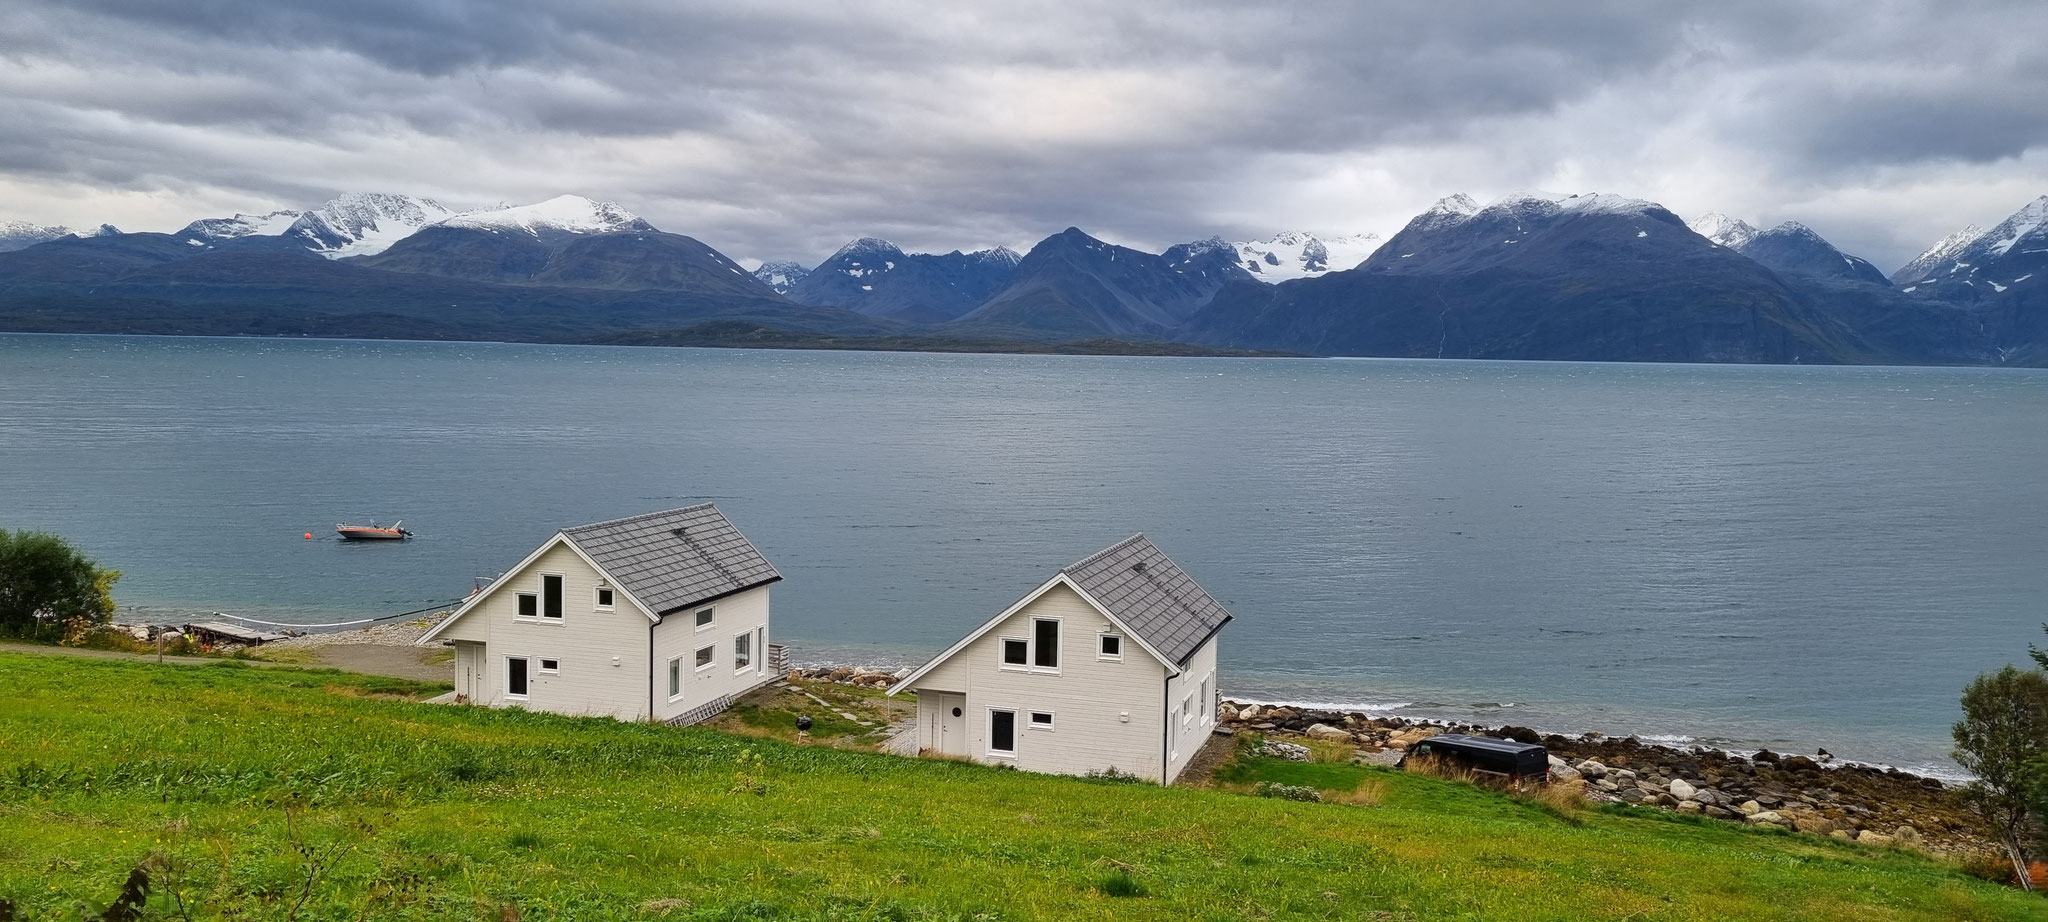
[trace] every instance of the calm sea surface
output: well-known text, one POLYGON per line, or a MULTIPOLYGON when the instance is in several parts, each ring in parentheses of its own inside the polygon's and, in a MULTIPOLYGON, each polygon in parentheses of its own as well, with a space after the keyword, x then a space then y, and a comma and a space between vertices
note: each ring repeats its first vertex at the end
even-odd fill
POLYGON ((475 576, 499 573, 559 527, 714 499, 780 567, 775 632, 803 660, 917 663, 1072 561, 1142 529, 1238 614, 1223 640, 1224 689, 1233 696, 1385 706, 1402 713, 1693 738, 1714 745, 1811 749, 1912 767, 1942 767, 1957 691, 1974 673, 2023 657, 2048 610, 2048 373, 2025 370, 1678 366, 1351 360, 1244 360, 889 354, 279 340, 0 335, 0 526, 58 531, 123 573, 120 601, 159 616, 210 610, 303 623, 404 611, 466 594, 475 576), (402 518, 420 537, 404 545, 346 545, 331 538, 334 523, 402 518))

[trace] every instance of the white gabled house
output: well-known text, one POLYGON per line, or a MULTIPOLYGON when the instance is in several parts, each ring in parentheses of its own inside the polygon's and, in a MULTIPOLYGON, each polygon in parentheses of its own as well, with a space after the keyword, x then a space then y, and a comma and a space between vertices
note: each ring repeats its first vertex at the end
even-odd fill
POLYGON ((454 647, 456 694, 467 702, 567 714, 691 723, 722 711, 736 696, 780 677, 769 658, 770 585, 783 577, 713 504, 704 504, 563 529, 418 640, 419 645, 444 644, 454 647))
POLYGON ((1112 770, 1171 784, 1214 730, 1218 704, 1217 653, 1219 631, 1233 616, 1141 533, 1067 567, 895 685, 888 694, 912 691, 918 703, 918 749, 927 754, 958 756, 1040 772, 1074 774, 1112 770))

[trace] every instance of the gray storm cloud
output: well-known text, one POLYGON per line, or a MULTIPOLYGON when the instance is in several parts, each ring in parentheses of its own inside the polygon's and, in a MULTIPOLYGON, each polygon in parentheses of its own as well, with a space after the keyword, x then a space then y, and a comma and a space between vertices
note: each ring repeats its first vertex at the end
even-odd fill
POLYGON ((2048 63, 2034 37, 2048 33, 2048 7, 2037 3, 1721 3, 1684 7, 1623 2, 1452 4, 840 4, 380 0, 352 3, 15 0, 0 12, 0 218, 169 230, 197 216, 305 205, 348 190, 407 191, 465 206, 537 199, 569 191, 620 201, 665 229, 694 235, 740 259, 819 259, 849 237, 877 233, 917 249, 1029 244, 1070 224, 1148 249, 1213 233, 1257 237, 1288 229, 1389 233, 1439 195, 1466 190, 1482 198, 1524 188, 1614 192, 1658 200, 1685 215, 1719 209, 1763 224, 1796 218, 1887 268, 1962 223, 1989 223, 2048 188, 2048 63))

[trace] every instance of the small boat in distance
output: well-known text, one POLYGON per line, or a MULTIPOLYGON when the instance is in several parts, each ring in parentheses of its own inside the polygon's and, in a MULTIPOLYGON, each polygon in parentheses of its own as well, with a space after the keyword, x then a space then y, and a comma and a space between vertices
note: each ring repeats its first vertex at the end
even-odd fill
POLYGON ((386 527, 378 525, 373 522, 369 525, 359 525, 337 524, 337 533, 341 538, 349 540, 401 540, 411 537, 412 533, 402 527, 402 522, 395 522, 392 526, 386 527))

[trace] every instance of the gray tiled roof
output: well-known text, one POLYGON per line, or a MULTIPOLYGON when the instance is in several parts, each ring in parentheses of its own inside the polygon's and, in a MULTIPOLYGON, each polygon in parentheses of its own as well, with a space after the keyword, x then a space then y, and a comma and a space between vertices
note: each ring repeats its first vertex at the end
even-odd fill
POLYGON ((1181 666, 1233 615, 1141 533, 1065 568, 1061 571, 1152 647, 1181 666))
POLYGON ((781 580, 780 574, 711 502, 687 507, 563 529, 561 533, 595 561, 627 592, 661 616, 730 593, 781 580))

